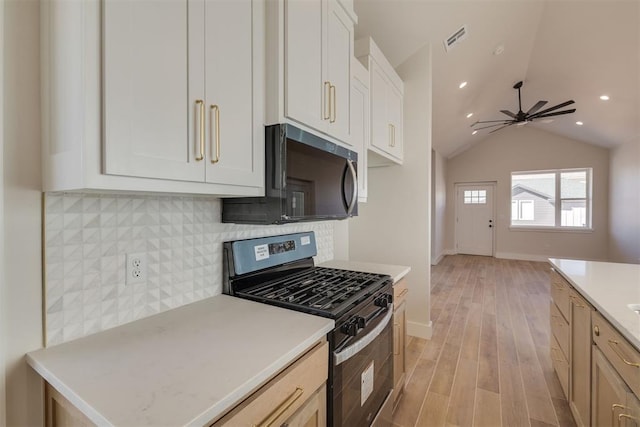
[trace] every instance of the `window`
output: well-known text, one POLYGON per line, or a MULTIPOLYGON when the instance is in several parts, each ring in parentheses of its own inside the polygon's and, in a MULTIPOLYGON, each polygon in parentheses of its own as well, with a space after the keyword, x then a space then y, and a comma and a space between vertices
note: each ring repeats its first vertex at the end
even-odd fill
POLYGON ((486 204, 486 190, 464 190, 464 204, 486 204))
POLYGON ((591 168, 562 170, 543 171, 513 172, 511 176, 511 225, 517 227, 574 228, 591 228, 591 168))

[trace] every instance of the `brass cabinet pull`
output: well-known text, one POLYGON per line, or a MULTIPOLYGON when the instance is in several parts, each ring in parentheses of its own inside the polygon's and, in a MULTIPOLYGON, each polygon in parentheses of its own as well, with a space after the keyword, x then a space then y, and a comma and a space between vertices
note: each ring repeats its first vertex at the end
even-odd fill
POLYGON ((303 395, 304 391, 301 387, 296 387, 295 391, 286 399, 273 411, 269 414, 266 418, 256 425, 254 423, 254 427, 268 427, 272 425, 277 419, 281 417, 284 412, 288 409, 303 395))
MULTIPOLYGON (((215 113, 215 142, 216 140, 215 149, 215 159, 212 156, 211 163, 216 164, 220 159, 220 119, 219 114, 220 110, 218 105, 211 105, 210 110, 215 113)), ((211 149, 213 154, 213 142, 211 149)), ((212 137, 213 139, 213 134, 212 137)))
MULTIPOLYGON (((619 404, 613 404, 611 408, 612 412, 611 424, 612 426, 614 425, 616 409, 626 410, 628 408, 623 405, 619 404)), ((618 425, 620 422, 620 420, 618 420, 618 425)))
POLYGON ((399 334, 399 330, 400 324, 394 322, 394 326, 397 330, 398 331, 394 332, 394 355, 399 355, 400 353, 400 347, 399 342, 400 344, 399 334), (396 348, 398 349, 396 352, 396 348))
POLYGON ((334 123, 336 120, 336 88, 334 85, 330 85, 330 95, 331 105, 330 114, 331 120, 330 118, 330 123, 334 123))
POLYGON ((324 102, 325 100, 324 109, 323 120, 329 120, 331 117, 331 85, 329 81, 325 81, 324 84, 324 102))
POLYGON ((551 359, 555 361, 565 363, 565 360, 562 358, 557 358, 556 353, 559 350, 554 347, 551 347, 551 359))
POLYGON ((204 147, 205 131, 204 108, 204 100, 196 100, 195 102, 199 109, 199 156, 196 156, 195 159, 196 161, 200 161, 204 159, 204 147))
POLYGON ((621 425, 622 419, 625 418, 630 420, 633 421, 636 426, 640 425, 640 419, 636 417, 632 416, 628 414, 619 414, 618 417, 618 425, 621 425))
POLYGON ((388 145, 391 147, 393 147, 393 130, 393 126, 390 122, 389 124, 389 136, 388 145))
POLYGON ((392 125, 392 146, 395 147, 396 145, 396 141, 395 137, 396 135, 395 128, 396 130, 395 125, 392 125))
POLYGON ((633 367, 640 368, 640 363, 631 362, 627 360, 617 347, 619 343, 615 340, 607 340, 609 345, 616 354, 625 364, 633 367))
POLYGON ((569 297, 575 306, 581 308, 587 308, 587 307, 579 302, 578 298, 572 295, 569 295, 569 297))
POLYGON ((409 288, 405 288, 399 295, 398 297, 400 298, 407 294, 409 290, 407 289, 409 288))
POLYGON ((599 336, 600 335, 600 331, 598 326, 596 324, 593 329, 594 329, 594 334, 595 336, 599 336))

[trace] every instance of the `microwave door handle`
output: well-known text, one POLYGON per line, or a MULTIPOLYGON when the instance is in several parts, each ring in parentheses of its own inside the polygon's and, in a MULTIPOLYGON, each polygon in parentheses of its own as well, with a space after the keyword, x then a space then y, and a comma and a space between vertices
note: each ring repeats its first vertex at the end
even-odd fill
MULTIPOLYGON (((353 165, 353 161, 347 159, 347 165, 351 173, 352 177, 352 197, 350 202, 348 206, 347 215, 351 214, 357 202, 358 192, 357 172, 353 165)), ((343 191, 344 193, 344 188, 343 191)))

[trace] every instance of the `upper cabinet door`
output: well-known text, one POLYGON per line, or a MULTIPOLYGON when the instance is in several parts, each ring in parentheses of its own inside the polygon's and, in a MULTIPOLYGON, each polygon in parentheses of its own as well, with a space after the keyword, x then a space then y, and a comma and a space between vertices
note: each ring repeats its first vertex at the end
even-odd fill
POLYGON ((294 120, 316 129, 321 130, 326 127, 325 121, 329 118, 329 105, 328 100, 330 89, 328 81, 322 82, 323 71, 322 56, 322 2, 318 0, 289 0, 284 3, 285 23, 285 50, 284 54, 285 66, 285 115, 294 120))
POLYGON ((350 126, 350 99, 351 59, 353 55, 353 23, 344 10, 336 0, 330 0, 326 2, 327 7, 326 34, 326 80, 330 83, 329 103, 329 126, 328 133, 344 142, 351 143, 350 126))
POLYGON ((184 0, 167 0, 160 2, 149 2, 105 0, 103 4, 103 100, 104 172, 109 174, 191 181, 204 181, 204 168, 196 163, 188 150, 189 118, 191 103, 188 92, 188 2, 184 0))
POLYGON ((253 39, 252 22, 252 0, 205 0, 205 64, 206 136, 206 181, 210 182, 243 185, 255 185, 258 178, 258 185, 264 178, 256 175, 264 169, 259 168, 254 157, 254 135, 252 99, 253 79, 252 43, 253 39))
POLYGON ((389 151, 391 147, 391 135, 392 129, 388 120, 387 105, 387 92, 389 84, 388 80, 384 72, 372 58, 369 64, 370 70, 371 124, 371 134, 370 139, 371 145, 385 152, 389 151))
POLYGON ((397 159, 402 160, 403 156, 403 97, 393 85, 389 84, 387 88, 387 108, 388 120, 391 125, 391 131, 389 149, 389 153, 397 159))

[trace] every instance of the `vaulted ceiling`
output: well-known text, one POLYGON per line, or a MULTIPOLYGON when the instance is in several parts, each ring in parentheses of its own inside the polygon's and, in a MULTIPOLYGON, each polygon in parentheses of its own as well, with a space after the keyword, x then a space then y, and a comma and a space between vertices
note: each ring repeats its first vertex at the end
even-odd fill
POLYGON ((427 43, 432 45, 433 95, 433 115, 432 136, 433 148, 446 157, 451 157, 488 136, 491 129, 481 130, 474 136, 470 125, 477 120, 495 120, 508 118, 498 110, 518 111, 517 91, 511 87, 523 79, 522 108, 525 112, 539 100, 549 101, 545 108, 571 99, 575 100, 576 113, 554 117, 550 123, 532 122, 527 124, 573 139, 606 147, 613 147, 625 143, 640 143, 640 0, 473 0, 355 0, 355 9, 359 19, 355 38, 371 36, 394 66, 399 65, 427 43), (465 24, 469 35, 447 53, 443 41, 465 24), (610 101, 600 101, 600 95, 609 95, 610 101), (502 54, 494 54, 499 45, 503 47, 502 54), (463 81, 469 82, 462 90, 458 86, 463 81))

